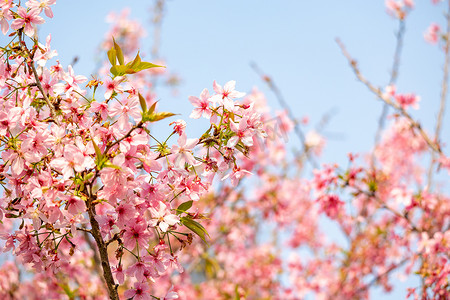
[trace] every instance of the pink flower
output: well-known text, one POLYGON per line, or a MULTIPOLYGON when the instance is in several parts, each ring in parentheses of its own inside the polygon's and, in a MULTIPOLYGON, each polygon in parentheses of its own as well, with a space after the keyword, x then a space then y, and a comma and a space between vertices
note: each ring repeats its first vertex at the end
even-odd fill
POLYGON ((160 228, 162 232, 166 232, 169 227, 179 223, 180 220, 178 216, 173 214, 168 210, 166 205, 162 202, 160 200, 159 205, 159 209, 157 210, 151 206, 150 211, 153 219, 151 221, 151 225, 155 227, 157 226, 160 228))
POLYGON ((246 170, 244 170, 239 167, 234 167, 233 170, 233 172, 229 173, 222 178, 222 181, 228 178, 230 178, 231 182, 232 185, 235 186, 238 184, 239 180, 245 176, 246 175, 251 175, 252 173, 246 170))
POLYGON ((412 93, 407 93, 409 94, 399 94, 395 95, 395 99, 398 104, 404 109, 405 109, 409 106, 413 107, 414 109, 418 109, 419 106, 418 103, 420 101, 420 97, 412 93))
POLYGON ((140 249, 144 249, 148 247, 148 243, 151 236, 149 232, 146 229, 146 224, 142 223, 134 223, 130 225, 129 224, 127 229, 123 235, 124 242, 124 246, 129 249, 134 249, 137 243, 140 249))
POLYGON ((85 91, 80 89, 78 85, 78 84, 83 82, 87 80, 88 79, 84 76, 80 75, 75 75, 72 66, 68 65, 68 72, 63 72, 61 69, 62 75, 62 79, 67 82, 65 83, 58 83, 54 85, 54 89, 56 93, 60 94, 65 93, 66 97, 70 97, 72 92, 75 91, 79 92, 81 94, 85 93, 85 91))
POLYGON ((107 103, 103 102, 101 103, 94 101, 91 104, 91 111, 95 113, 99 113, 102 119, 104 120, 108 117, 109 113, 108 107, 107 103))
POLYGON ((169 300, 178 299, 179 297, 177 293, 173 291, 173 284, 172 286, 169 290, 166 295, 163 299, 164 300, 169 300))
POLYGON ((179 120, 172 122, 168 125, 173 125, 174 127, 174 132, 175 132, 180 136, 185 133, 186 123, 184 120, 179 119, 179 120))
POLYGON ((139 281, 143 281, 147 278, 145 277, 157 276, 156 272, 143 262, 141 261, 137 261, 136 263, 127 268, 127 272, 126 270, 127 275, 137 277, 135 278, 139 281))
MULTIPOLYGON (((46 45, 39 44, 40 47, 37 50, 34 58, 39 66, 44 67, 47 61, 54 57, 58 55, 57 51, 55 50, 51 50, 50 44, 51 42, 51 35, 48 35, 46 39, 46 45)), ((48 72, 48 68, 44 70, 48 72)))
POLYGON ((85 158, 83 154, 77 146, 71 145, 66 145, 64 148, 64 156, 55 159, 50 162, 50 165, 62 173, 65 180, 70 178, 70 177, 74 176, 74 170, 77 172, 82 172, 85 168, 85 158))
POLYGON ((6 150, 8 151, 3 151, 1 156, 2 156, 3 161, 9 161, 11 168, 11 172, 13 176, 16 176, 22 173, 24 169, 25 165, 25 161, 22 154, 11 150, 6 150))
POLYGON ((144 283, 139 282, 135 282, 133 288, 126 291, 125 291, 124 295, 127 299, 132 298, 134 299, 132 300, 150 300, 151 298, 148 285, 144 283))
POLYGON ((134 208, 129 204, 123 203, 122 203, 116 208, 117 216, 117 225, 121 228, 123 228, 126 223, 135 216, 136 212, 134 208))
POLYGON ((161 165, 157 160, 157 159, 159 155, 151 151, 149 151, 146 156, 147 157, 142 158, 141 160, 143 164, 144 169, 149 173, 161 170, 162 166, 161 165))
POLYGON ((28 132, 28 137, 24 138, 22 145, 22 150, 24 154, 24 157, 26 161, 31 163, 35 163, 41 160, 43 156, 47 155, 47 150, 51 145, 48 131, 41 131, 39 132, 32 130, 28 132))
POLYGON ((230 111, 234 110, 234 106, 233 99, 238 98, 245 96, 245 93, 239 92, 235 90, 235 86, 236 82, 233 80, 226 83, 223 88, 215 81, 213 83, 213 88, 214 90, 217 94, 211 97, 210 100, 211 102, 218 103, 221 105, 224 105, 224 108, 230 111))
POLYGON ((175 161, 175 165, 179 168, 184 168, 184 164, 187 162, 189 164, 193 165, 197 162, 196 161, 192 153, 192 149, 197 145, 198 141, 198 139, 187 139, 185 134, 184 134, 179 137, 178 141, 178 145, 173 145, 172 148, 172 153, 176 156, 175 161))
POLYGON ((435 44, 438 42, 439 38, 439 34, 441 30, 439 25, 435 23, 432 23, 427 30, 427 31, 424 35, 425 40, 429 43, 431 44, 435 44))
POLYGON ((104 95, 105 99, 109 99, 112 97, 113 93, 121 94, 124 92, 124 88, 121 86, 120 85, 125 79, 126 78, 122 76, 118 76, 113 79, 114 80, 110 80, 108 79, 105 83, 106 91, 104 95))
POLYGON ((116 278, 119 284, 123 284, 125 279, 125 275, 123 271, 122 264, 115 268, 114 269, 114 266, 112 271, 116 278))
POLYGON ((36 9, 32 9, 27 12, 27 10, 23 7, 19 7, 17 11, 18 14, 20 18, 15 19, 11 25, 12 30, 17 30, 25 26, 24 31, 25 34, 31 37, 34 35, 35 31, 33 24, 41 24, 45 22, 43 18, 39 16, 40 11, 36 9))
POLYGON ((26 5, 27 7, 38 10, 40 14, 41 13, 43 9, 47 17, 51 18, 53 17, 53 13, 50 7, 50 5, 54 5, 56 2, 56 0, 41 0, 39 1, 35 0, 31 0, 26 3, 26 5))
POLYGON ((404 19, 406 15, 409 10, 414 8, 414 1, 412 0, 394 1, 396 0, 386 0, 385 4, 387 9, 387 12, 391 15, 400 19, 404 19))
POLYGON ((227 143, 227 147, 231 148, 235 146, 240 141, 245 145, 249 147, 253 145, 253 141, 251 129, 248 128, 247 119, 248 118, 242 118, 237 126, 233 121, 230 121, 230 127, 233 132, 235 132, 235 135, 230 138, 227 143))
POLYGON ((323 212, 330 218, 332 219, 336 219, 339 214, 341 209, 344 204, 345 203, 341 201, 337 195, 325 195, 321 197, 317 200, 320 202, 321 210, 323 212))
POLYGON ((12 19, 12 15, 10 10, 8 9, 3 9, 1 10, 0 11, 0 21, 1 29, 3 34, 6 35, 7 32, 9 28, 9 25, 8 20, 10 20, 12 19))
POLYGON ((137 97, 132 97, 121 100, 121 103, 116 102, 111 105, 110 112, 111 116, 120 115, 118 122, 120 129, 126 129, 130 126, 129 122, 129 118, 132 117, 136 121, 140 121, 142 116, 141 111, 137 97))
POLYGON ((200 98, 194 97, 196 96, 191 96, 188 98, 189 100, 195 108, 192 112, 189 117, 194 119, 198 119, 202 116, 209 119, 211 116, 211 111, 209 107, 210 102, 210 96, 208 90, 205 88, 200 95, 200 98))
POLYGON ((81 199, 78 197, 74 196, 70 196, 68 200, 67 201, 66 207, 68 208, 68 212, 74 215, 85 212, 86 208, 85 202, 81 199))

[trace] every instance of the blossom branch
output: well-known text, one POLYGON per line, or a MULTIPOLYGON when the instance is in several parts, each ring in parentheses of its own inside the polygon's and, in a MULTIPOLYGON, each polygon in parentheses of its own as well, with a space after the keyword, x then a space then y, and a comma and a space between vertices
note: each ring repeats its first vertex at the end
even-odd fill
POLYGON ((107 246, 103 239, 101 235, 99 224, 95 218, 96 214, 95 210, 95 206, 93 202, 93 196, 88 198, 87 204, 90 223, 92 228, 91 232, 96 242, 100 256, 103 272, 103 276, 106 282, 107 287, 109 296, 111 300, 119 300, 119 298, 115 282, 112 273, 111 269, 107 250, 107 246))
POLYGON ((59 123, 57 119, 56 118, 56 113, 54 105, 51 102, 47 96, 44 90, 40 81, 39 76, 32 60, 33 56, 29 49, 26 47, 25 43, 22 38, 22 32, 19 32, 18 36, 22 50, 26 52, 28 54, 27 63, 28 66, 31 70, 34 76, 35 82, 36 85, 41 93, 43 98, 50 110, 50 113, 55 123, 59 125, 59 123))
POLYGON ((373 93, 381 100, 387 104, 392 107, 404 117, 409 120, 412 127, 416 129, 430 148, 432 150, 442 155, 442 151, 438 143, 432 141, 432 140, 426 133, 418 122, 414 120, 410 114, 403 108, 398 104, 394 102, 383 94, 382 90, 369 82, 362 74, 359 69, 357 65, 357 61, 353 59, 347 51, 344 45, 339 39, 335 39, 340 48, 343 54, 347 59, 350 65, 358 80, 361 82, 373 93))
POLYGON ((291 109, 285 100, 278 87, 270 77, 263 73, 256 63, 252 62, 251 66, 258 75, 266 82, 268 86, 275 95, 279 103, 287 112, 289 117, 294 124, 294 131, 300 141, 302 145, 302 151, 309 161, 314 168, 318 167, 317 163, 309 154, 310 147, 307 146, 306 141, 305 135, 300 127, 299 123, 296 119, 291 109))
MULTIPOLYGON (((404 35, 405 31, 405 23, 404 19, 399 19, 399 28, 396 34, 396 44, 390 78, 388 85, 392 85, 396 83, 398 77, 400 62, 401 54, 403 46, 404 35)), ((385 126, 385 122, 389 109, 389 104, 384 103, 383 107, 382 112, 379 118, 378 126, 375 137, 375 148, 379 142, 381 137, 381 133, 385 126)))
POLYGON ((143 123, 141 120, 139 123, 135 125, 123 136, 119 139, 114 142, 108 146, 106 148, 104 152, 106 155, 110 149, 121 142, 123 140, 129 137, 133 131, 137 129, 142 127, 143 123))
POLYGON ((373 278, 370 282, 356 290, 354 294, 356 296, 362 292, 363 292, 367 290, 375 284, 379 282, 383 277, 387 276, 392 272, 396 270, 402 266, 407 262, 408 262, 409 258, 404 258, 403 260, 398 263, 393 265, 390 267, 384 272, 380 274, 373 278))

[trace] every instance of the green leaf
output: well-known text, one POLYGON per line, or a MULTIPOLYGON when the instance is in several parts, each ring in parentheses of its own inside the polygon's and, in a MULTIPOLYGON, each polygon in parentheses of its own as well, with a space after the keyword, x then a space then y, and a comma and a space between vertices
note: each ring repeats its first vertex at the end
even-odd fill
POLYGON ((100 149, 93 139, 92 138, 92 143, 94 147, 97 158, 101 158, 103 155, 100 149))
POLYGON ((113 48, 112 48, 107 52, 108 58, 112 66, 115 66, 116 64, 116 50, 113 48))
POLYGON ((119 45, 116 43, 114 38, 113 37, 114 48, 116 52, 116 56, 118 60, 120 65, 124 65, 124 56, 122 51, 119 45))
POLYGON ((176 114, 169 112, 161 112, 157 113, 148 113, 143 115, 142 121, 144 122, 148 121, 153 122, 159 121, 172 116, 176 115, 176 114))
POLYGON ((178 215, 182 213, 185 212, 191 208, 193 203, 193 201, 191 200, 186 202, 185 202, 179 205, 177 209, 176 208, 177 214, 178 215))
POLYGON ((64 293, 68 296, 70 300, 75 299, 75 297, 77 293, 78 288, 72 291, 67 283, 58 283, 59 286, 63 289, 64 293))
POLYGON ((138 65, 137 70, 139 71, 151 68, 160 67, 166 68, 164 67, 166 66, 157 65, 152 63, 146 62, 142 62, 138 65))
POLYGON ((108 160, 106 156, 102 154, 102 153, 100 149, 93 139, 92 138, 92 143, 94 147, 96 155, 96 159, 95 162, 99 170, 101 170, 105 165, 105 164, 108 160))
POLYGON ((220 269, 220 267, 216 259, 209 257, 205 257, 205 272, 208 278, 210 279, 216 277, 216 275, 220 269))
POLYGON ((206 236, 210 237, 209 236, 209 235, 204 227, 199 223, 187 217, 181 217, 180 219, 181 223, 196 234, 207 244, 206 236))
POLYGON ((125 74, 127 74, 127 66, 123 65, 115 65, 111 67, 110 71, 113 75, 117 76, 121 76, 125 74))
POLYGON ((146 114, 147 108, 146 101, 144 97, 139 93, 138 92, 139 100, 140 104, 144 114, 145 112, 146 114))
POLYGON ((107 167, 120 170, 122 169, 118 166, 113 164, 108 160, 103 164, 103 167, 107 167))
POLYGON ((135 58, 132 62, 128 63, 127 66, 131 69, 135 69, 133 68, 138 67, 141 62, 141 59, 139 55, 139 52, 138 52, 135 58))
POLYGON ((157 102, 154 102, 150 108, 148 112, 149 114, 153 114, 153 112, 154 112, 156 108, 157 102))

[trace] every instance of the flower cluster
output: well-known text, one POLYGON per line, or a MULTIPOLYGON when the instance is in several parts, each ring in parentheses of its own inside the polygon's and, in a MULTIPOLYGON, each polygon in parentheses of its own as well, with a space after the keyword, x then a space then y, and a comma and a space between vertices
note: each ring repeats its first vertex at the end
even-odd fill
MULTIPOLYGON (((208 233, 198 221, 205 217, 199 212, 191 213, 196 203, 207 191, 218 173, 223 180, 229 177, 235 185, 243 175, 250 173, 237 164, 236 155, 244 153, 248 156, 253 139, 265 137, 259 114, 251 106, 240 103, 235 99, 245 94, 234 91, 234 82, 230 82, 222 88, 214 82, 215 96, 207 100, 211 127, 199 138, 189 140, 180 120, 172 134, 162 142, 155 138, 149 125, 174 114, 157 111, 156 104, 143 96, 145 88, 133 74, 161 66, 141 61, 139 54, 126 65, 130 53, 113 41, 107 55, 111 64, 110 74, 101 79, 96 78, 88 82, 86 77, 76 74, 71 65, 66 69, 57 62, 46 67, 57 53, 50 49, 50 36, 45 46, 38 43, 34 25, 44 23, 41 12, 52 17, 51 6, 56 1, 29 1, 24 6, 8 1, 2 4, 4 20, 12 19, 12 41, 2 50, 0 63, 1 75, 0 85, 1 93, 0 133, 1 149, 1 182, 5 192, 0 200, 0 216, 3 223, 3 252, 13 252, 19 261, 30 266, 39 274, 49 273, 50 282, 58 282, 58 274, 70 272, 70 263, 79 262, 78 253, 90 248, 98 252, 110 297, 117 300, 118 291, 114 283, 131 287, 124 293, 126 297, 149 299, 149 285, 165 274, 184 271, 177 259, 181 249, 192 243, 194 233, 207 242, 208 233), (180 135, 174 145, 169 144, 173 135, 180 135), (27 38, 36 46, 29 49, 27 38)), ((74 293, 74 283, 81 291, 81 281, 75 281, 65 293, 74 293)), ((165 299, 175 299, 175 292, 169 291, 165 299)))

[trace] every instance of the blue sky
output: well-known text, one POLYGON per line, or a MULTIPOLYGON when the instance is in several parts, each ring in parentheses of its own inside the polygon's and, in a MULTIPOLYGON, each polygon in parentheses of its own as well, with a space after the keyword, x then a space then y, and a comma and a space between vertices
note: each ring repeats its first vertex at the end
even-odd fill
MULTIPOLYGON (((187 116, 191 107, 187 100, 188 95, 198 95, 204 87, 211 89, 213 80, 223 83, 232 79, 237 80, 237 89, 249 92, 254 85, 266 93, 271 107, 278 109, 278 103, 249 65, 254 61, 275 80, 297 117, 309 116, 313 124, 319 121, 324 114, 333 109, 333 117, 325 131, 329 139, 324 161, 343 161, 348 152, 366 151, 371 148, 378 118, 382 105, 355 77, 335 42, 337 36, 346 44, 350 53, 356 58, 363 73, 376 85, 385 86, 388 81, 395 44, 396 20, 386 14, 383 1, 272 1, 258 0, 236 1, 187 1, 173 0, 167 2, 162 31, 161 56, 166 59, 168 69, 179 74, 183 81, 177 98, 170 94, 161 94, 161 105, 170 108, 176 107, 178 113, 187 116)), ((437 111, 442 73, 442 54, 437 47, 425 43, 422 35, 432 21, 438 21, 443 25, 443 6, 434 6, 427 1, 420 1, 408 19, 406 26, 406 36, 398 83, 398 92, 415 92, 421 96, 421 111, 412 113, 428 128, 432 128, 437 111)), ((104 20, 108 12, 121 10, 124 6, 124 1, 59 1, 54 8, 55 17, 41 28, 41 36, 51 31, 53 38, 53 47, 58 50, 63 64, 69 64, 75 55, 81 57, 74 70, 87 76, 95 70, 94 59, 97 47, 108 27, 104 20)), ((143 21, 148 33, 144 51, 149 52, 152 41, 150 24, 150 1, 126 1, 131 10, 131 17, 143 21)), ((450 132, 445 125, 444 136, 450 132)), ((291 142, 293 148, 299 146, 291 142)))
MULTIPOLYGON (((177 96, 161 91, 161 106, 187 118, 192 108, 186 98, 190 95, 197 95, 206 87, 211 90, 213 79, 223 84, 229 80, 237 80, 237 90, 248 92, 255 86, 266 93, 270 106, 276 109, 280 108, 273 96, 249 65, 254 62, 274 79, 297 117, 308 116, 313 124, 318 123, 322 116, 331 110, 335 112, 324 133, 329 139, 322 159, 327 162, 335 161, 345 164, 347 152, 369 151, 372 146, 378 118, 382 105, 355 77, 335 42, 336 36, 342 40, 353 57, 357 59, 361 70, 376 86, 385 86, 388 81, 395 44, 395 32, 399 23, 386 14, 383 0, 362 1, 358 0, 294 1, 238 0, 218 1, 203 0, 193 1, 173 0, 167 2, 161 37, 162 41, 160 53, 167 63, 167 68, 181 76, 182 82, 177 96)), ((102 1, 60 1, 53 8, 55 17, 41 27, 40 34, 43 38, 51 31, 53 39, 51 46, 59 52, 59 58, 64 66, 69 64, 75 55, 81 58, 74 68, 77 73, 88 76, 96 69, 95 57, 98 45, 103 39, 108 26, 105 22, 105 16, 111 11, 118 12, 126 5, 131 8, 131 17, 143 21, 148 33, 144 51, 148 52, 152 43, 150 24, 150 1, 137 0, 124 2, 116 0, 102 1)), ((436 21, 443 27, 444 5, 433 6, 429 1, 416 1, 416 8, 407 19, 405 43, 397 87, 399 92, 413 92, 421 95, 420 110, 412 114, 423 123, 425 128, 431 130, 434 126, 440 95, 443 55, 436 46, 429 45, 423 39, 423 34, 431 22, 436 21)), ((450 127, 447 121, 444 125, 443 137, 448 136, 450 127)), ((403 298, 404 291, 390 295, 390 299, 403 298)), ((299 146, 298 141, 292 138, 289 144, 291 148, 299 146)), ((193 131, 201 130, 194 126, 193 131)))

